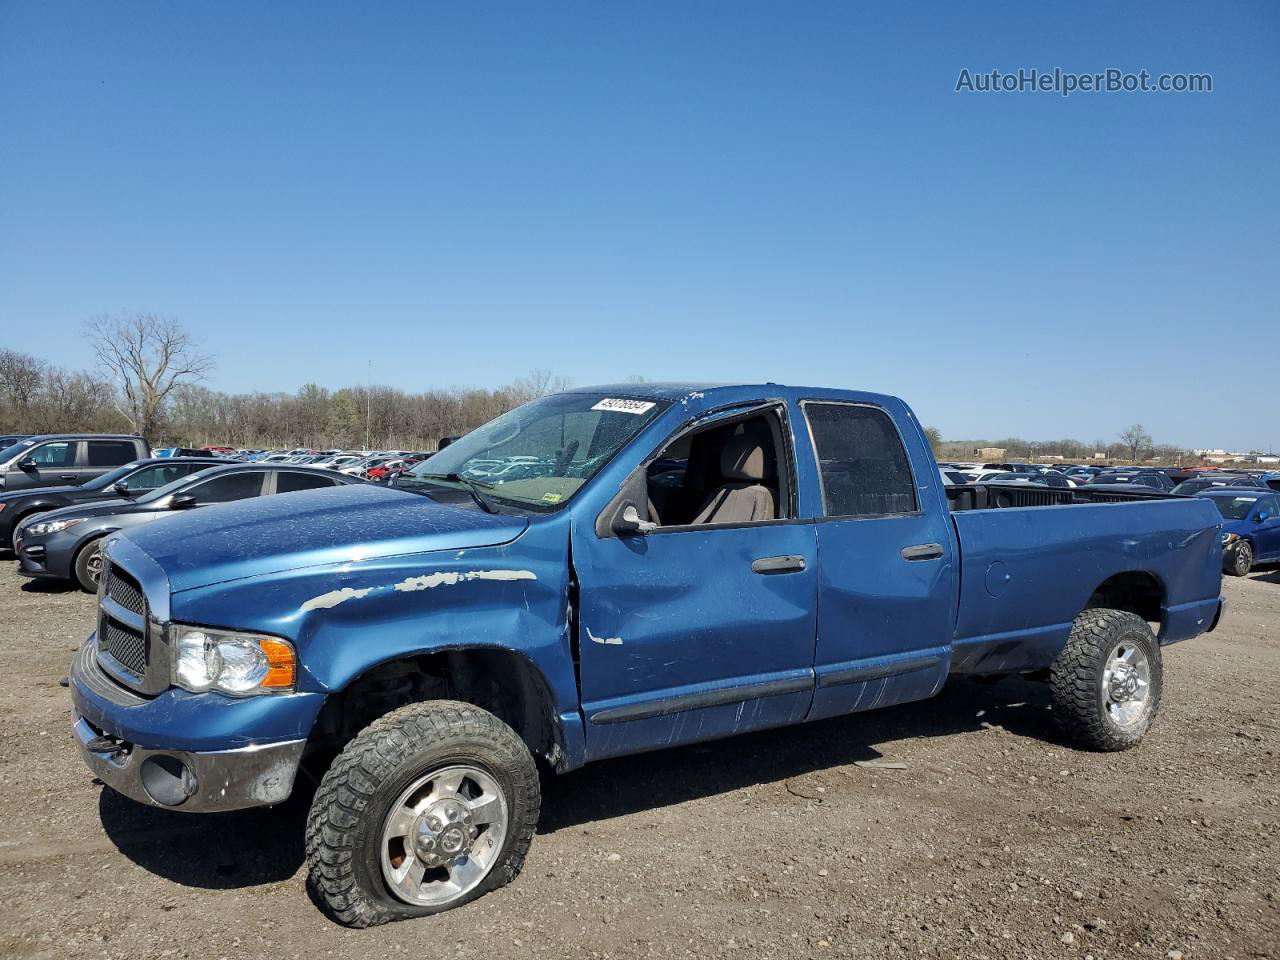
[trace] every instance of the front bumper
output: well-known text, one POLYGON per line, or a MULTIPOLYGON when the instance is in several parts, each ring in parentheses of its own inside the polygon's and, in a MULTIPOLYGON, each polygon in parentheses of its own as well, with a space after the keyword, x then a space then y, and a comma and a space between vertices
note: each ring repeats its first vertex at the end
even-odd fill
POLYGON ((233 699, 216 694, 193 694, 173 689, 154 697, 145 697, 119 686, 96 662, 96 636, 91 636, 73 661, 69 679, 74 711, 73 732, 85 761, 94 774, 114 790, 141 803, 193 812, 221 811, 280 803, 289 797, 306 744, 306 735, 324 698, 319 694, 296 694, 233 699))
POLYGON ((289 797, 306 741, 302 740, 213 752, 197 752, 148 749, 112 738, 77 715, 72 728, 84 759, 93 773, 113 790, 141 803, 192 812, 222 811, 281 803, 289 797))
MULTIPOLYGON (((50 542, 58 540, 57 534, 34 543, 31 537, 23 537, 20 532, 15 535, 14 549, 18 562, 17 572, 23 576, 42 579, 69 579, 71 575, 70 566, 70 558, 73 548, 66 543, 50 542)), ((72 537, 66 537, 69 543, 74 544, 72 537)))

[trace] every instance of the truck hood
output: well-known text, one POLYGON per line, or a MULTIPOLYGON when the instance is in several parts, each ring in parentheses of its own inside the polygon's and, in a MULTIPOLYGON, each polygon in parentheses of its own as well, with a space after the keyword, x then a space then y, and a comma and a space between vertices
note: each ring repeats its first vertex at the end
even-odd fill
POLYGON ((526 517, 484 513, 474 509, 443 504, 422 495, 371 485, 363 484, 263 497, 183 511, 127 533, 127 538, 152 557, 168 577, 172 591, 179 592, 226 581, 327 564, 354 562, 441 550, 458 550, 506 543, 518 537, 528 525, 526 517))

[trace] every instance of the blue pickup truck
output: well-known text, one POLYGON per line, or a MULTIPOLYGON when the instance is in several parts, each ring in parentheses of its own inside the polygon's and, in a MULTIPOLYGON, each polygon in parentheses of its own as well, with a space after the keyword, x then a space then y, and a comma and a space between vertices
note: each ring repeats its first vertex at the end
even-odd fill
POLYGON ((305 831, 310 886, 336 920, 359 927, 460 906, 516 877, 532 839, 540 808, 539 764, 562 774, 592 760, 925 699, 954 675, 1032 674, 1050 683, 1052 712, 1083 747, 1115 751, 1136 745, 1153 721, 1162 693, 1162 646, 1214 629, 1222 611, 1220 513, 1203 497, 1086 503, 1075 490, 943 485, 920 424, 905 403, 888 395, 770 385, 633 384, 571 391, 531 401, 461 438, 385 487, 362 485, 253 499, 186 514, 112 537, 105 546, 96 630, 76 656, 71 675, 75 733, 88 766, 111 788, 140 802, 197 813, 279 803, 291 795, 301 765, 319 780, 305 831))

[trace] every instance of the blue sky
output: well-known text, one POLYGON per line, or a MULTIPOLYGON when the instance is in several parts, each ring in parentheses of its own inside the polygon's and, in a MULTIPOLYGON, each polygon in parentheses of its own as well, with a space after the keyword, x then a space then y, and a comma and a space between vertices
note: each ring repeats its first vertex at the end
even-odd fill
POLYGON ((220 362, 211 386, 236 391, 361 382, 370 360, 375 381, 407 388, 499 384, 541 366, 582 384, 626 378, 787 381, 900 393, 946 435, 1108 438, 1135 420, 1170 443, 1280 448, 1280 4, 1274 3, 570 3, 0 3, 0 344, 77 368, 92 363, 79 324, 100 312, 152 311, 180 318, 220 362), (1210 72, 1210 94, 972 94, 953 91, 961 68, 1210 72))

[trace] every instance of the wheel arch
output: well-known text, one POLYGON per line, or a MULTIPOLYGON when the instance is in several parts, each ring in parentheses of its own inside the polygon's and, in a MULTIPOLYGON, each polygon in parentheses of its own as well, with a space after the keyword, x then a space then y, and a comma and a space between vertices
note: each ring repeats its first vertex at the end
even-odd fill
POLYGON ((1166 586, 1159 577, 1148 571, 1132 570, 1113 574, 1100 583, 1093 591, 1083 609, 1114 609, 1132 613, 1151 623, 1164 624, 1167 595, 1166 586))
POLYGON ((571 735, 562 728, 550 683, 535 663, 525 654, 505 647, 461 644, 389 657, 365 667, 329 694, 312 731, 310 749, 338 750, 373 720, 407 703, 438 699, 460 700, 482 708, 506 722, 527 745, 531 753, 558 770, 574 764, 569 759, 571 735))

